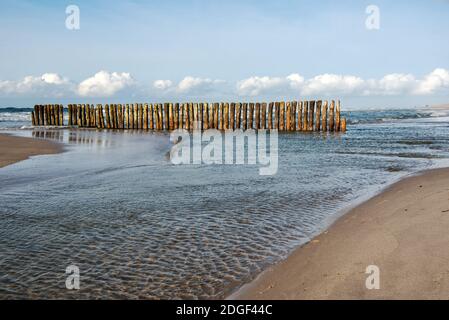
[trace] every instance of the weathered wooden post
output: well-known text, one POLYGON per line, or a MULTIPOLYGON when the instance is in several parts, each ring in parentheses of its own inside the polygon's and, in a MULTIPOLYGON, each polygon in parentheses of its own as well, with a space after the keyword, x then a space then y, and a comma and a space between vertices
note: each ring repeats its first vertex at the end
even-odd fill
POLYGON ((255 104, 253 103, 249 103, 249 107, 248 124, 248 128, 250 129, 254 129, 254 108, 255 104))
POLYGON ((270 131, 273 127, 272 119, 273 113, 273 109, 274 103, 272 102, 270 102, 268 108, 268 129, 270 129, 270 131))
POLYGON ((163 130, 164 128, 164 115, 163 104, 158 104, 158 128, 159 130, 163 130))
POLYGON ((55 125, 58 126, 59 126, 59 105, 54 105, 54 109, 55 125))
POLYGON ((254 128, 258 130, 259 128, 260 130, 260 103, 256 103, 255 106, 255 121, 254 128))
POLYGON ((303 119, 303 102, 299 100, 297 109, 298 115, 298 119, 296 125, 296 131, 302 131, 303 125, 302 123, 303 119))
POLYGON ((314 131, 314 117, 315 105, 315 101, 313 100, 311 101, 309 101, 309 115, 308 124, 309 126, 308 131, 314 131))
POLYGON ((260 128, 262 129, 266 129, 266 117, 267 107, 267 103, 263 102, 261 106, 262 106, 261 113, 261 119, 260 128))
POLYGON ((235 129, 240 129, 241 127, 241 103, 237 102, 239 103, 235 103, 235 129))
POLYGON ((290 131, 291 127, 291 102, 287 101, 286 104, 286 118, 285 131, 290 131))
POLYGON ((154 121, 153 114, 153 104, 150 103, 148 106, 148 128, 151 130, 153 130, 154 121))
POLYGON ((327 131, 327 120, 328 106, 328 102, 326 99, 322 105, 321 116, 321 130, 325 132, 327 131))
POLYGON ((181 102, 179 105, 178 126, 178 128, 181 129, 185 128, 184 127, 184 106, 181 102))
POLYGON ((42 105, 38 105, 39 115, 39 125, 44 125, 45 123, 45 117, 44 112, 45 114, 44 106, 42 105))
POLYGON ((248 116, 247 112, 248 107, 248 103, 243 103, 242 120, 242 124, 243 130, 247 130, 248 128, 248 124, 247 120, 248 116))
POLYGON ((297 101, 292 101, 292 114, 291 127, 291 131, 296 131, 296 127, 297 117, 296 112, 297 114, 297 101))
POLYGON ((341 118, 340 128, 341 132, 346 132, 346 118, 342 117, 344 118, 341 118))
POLYGON ((280 104, 279 102, 275 102, 274 105, 274 121, 273 128, 279 130, 279 124, 280 108, 280 104))
POLYGON ((333 132, 334 130, 335 123, 334 119, 335 107, 335 102, 336 101, 332 100, 329 112, 329 131, 333 132))
POLYGON ((173 111, 173 129, 178 129, 179 121, 179 103, 175 103, 173 107, 174 108, 173 111))
POLYGON ((105 105, 106 121, 106 128, 109 129, 111 128, 111 124, 110 113, 109 104, 107 104, 105 105))
POLYGON ((144 108, 143 125, 143 129, 148 130, 148 120, 149 108, 148 103, 146 103, 144 104, 144 108))
POLYGON ((335 131, 340 131, 340 100, 337 100, 336 108, 335 121, 335 131))
POLYGON ((61 105, 59 106, 60 110, 59 112, 60 118, 60 126, 64 126, 64 109, 63 105, 61 105))
POLYGON ((229 103, 225 103, 224 108, 224 130, 228 130, 230 128, 229 125, 229 103))
POLYGON ((308 111, 309 105, 308 101, 304 101, 303 104, 303 126, 302 131, 308 131, 308 117, 309 109, 308 111))
POLYGON ((229 115, 230 119, 229 128, 232 130, 236 129, 235 128, 235 103, 231 103, 230 106, 230 110, 229 115))
POLYGON ((203 121, 202 122, 203 129, 206 130, 209 128, 209 112, 208 103, 203 103, 202 106, 203 121))
POLYGON ((285 103, 286 102, 282 101, 280 103, 279 125, 279 129, 280 131, 284 131, 285 129, 285 103))
POLYGON ((322 102, 323 101, 319 100, 316 102, 315 119, 315 131, 320 131, 320 127, 321 111, 322 102))
POLYGON ((167 130, 173 130, 174 126, 174 119, 173 104, 171 103, 169 103, 165 106, 167 106, 168 115, 168 119, 167 130))

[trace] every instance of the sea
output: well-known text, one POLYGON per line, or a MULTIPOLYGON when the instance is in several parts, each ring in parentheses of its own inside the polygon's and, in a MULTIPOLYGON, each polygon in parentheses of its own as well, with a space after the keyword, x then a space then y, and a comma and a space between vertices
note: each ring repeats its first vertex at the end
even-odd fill
POLYGON ((327 228, 350 208, 372 196, 399 179, 427 169, 449 166, 449 113, 428 109, 353 110, 342 113, 348 120, 347 133, 278 133, 278 169, 275 175, 260 175, 258 165, 195 164, 177 165, 170 161, 169 153, 173 146, 168 133, 147 131, 122 131, 87 129, 32 128, 29 108, 0 108, 0 133, 62 142, 65 152, 54 155, 39 155, 0 169, 0 298, 83 299, 215 299, 227 297, 267 268, 284 259, 294 250, 327 228), (69 290, 66 284, 74 269, 79 271, 79 289, 69 290))

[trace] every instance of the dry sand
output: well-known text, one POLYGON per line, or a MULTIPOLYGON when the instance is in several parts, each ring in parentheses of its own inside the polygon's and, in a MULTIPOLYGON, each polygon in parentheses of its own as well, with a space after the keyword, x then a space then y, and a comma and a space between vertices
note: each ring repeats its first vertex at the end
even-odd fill
POLYGON ((59 144, 51 141, 35 139, 33 138, 18 137, 5 134, 0 134, 0 168, 14 163, 23 160, 27 159, 32 156, 44 154, 53 154, 58 153, 62 151, 62 146, 59 144))
POLYGON ((438 169, 424 172, 420 175, 407 178, 393 185, 383 192, 352 210, 341 218, 324 233, 295 251, 285 260, 265 272, 257 279, 229 298, 234 299, 449 299, 449 169, 438 169), (377 265, 380 270, 380 289, 368 290, 364 284, 368 276, 365 272, 368 265, 377 265))

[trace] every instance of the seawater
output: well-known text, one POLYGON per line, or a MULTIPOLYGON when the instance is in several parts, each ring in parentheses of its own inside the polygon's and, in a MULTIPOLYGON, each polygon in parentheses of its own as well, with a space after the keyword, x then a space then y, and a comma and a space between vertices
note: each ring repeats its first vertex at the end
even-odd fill
POLYGON ((124 132, 85 130, 29 130, 28 110, 15 111, 10 108, 4 112, 0 108, 0 131, 25 136, 50 139, 65 143, 66 152, 56 155, 43 155, 0 169, 0 298, 83 298, 206 299, 221 298, 251 280, 267 267, 286 257, 294 248, 308 241, 329 224, 344 207, 402 177, 424 169, 447 165, 449 154, 449 118, 444 115, 417 110, 354 111, 344 114, 350 119, 347 134, 303 133, 279 133, 279 169, 275 176, 260 176, 258 165, 195 165, 179 166, 171 164, 167 155, 172 145, 168 134, 152 132, 124 132), (71 264, 80 268, 80 290, 66 290, 66 268, 71 264))

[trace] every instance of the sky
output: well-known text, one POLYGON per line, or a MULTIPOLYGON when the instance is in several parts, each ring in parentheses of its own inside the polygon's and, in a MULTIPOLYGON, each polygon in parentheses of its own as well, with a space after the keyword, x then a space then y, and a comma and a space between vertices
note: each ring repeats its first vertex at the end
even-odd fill
POLYGON ((342 105, 354 108, 397 108, 449 103, 449 0, 370 1, 292 0, 267 1, 263 0, 104 1, 48 1, 0 0, 0 107, 26 107, 41 103, 116 103, 182 101, 257 101, 301 99, 341 99, 342 105), (79 9, 79 28, 74 28, 74 12, 66 8, 72 4, 79 9))

